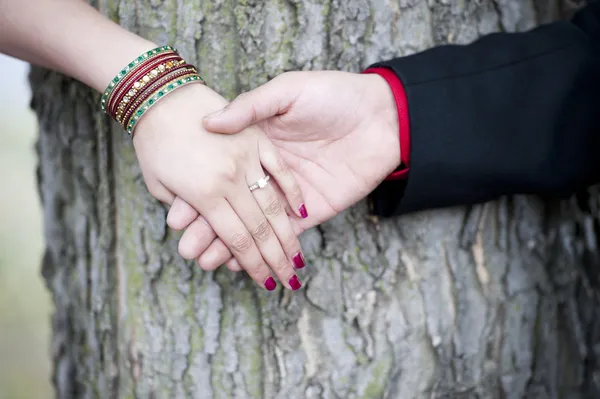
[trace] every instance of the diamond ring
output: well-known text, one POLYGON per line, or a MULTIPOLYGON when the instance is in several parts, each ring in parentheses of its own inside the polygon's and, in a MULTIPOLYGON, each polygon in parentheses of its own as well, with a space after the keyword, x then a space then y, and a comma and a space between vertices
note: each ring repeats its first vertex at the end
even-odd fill
POLYGON ((256 183, 249 186, 249 190, 252 191, 257 189, 261 189, 267 186, 268 180, 269 182, 270 177, 271 176, 267 175, 257 181, 256 183))

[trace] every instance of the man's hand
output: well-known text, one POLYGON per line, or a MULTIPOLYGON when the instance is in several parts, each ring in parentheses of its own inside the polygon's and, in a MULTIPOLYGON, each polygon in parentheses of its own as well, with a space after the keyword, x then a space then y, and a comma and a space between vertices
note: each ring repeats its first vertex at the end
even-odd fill
MULTIPOLYGON (((261 87, 240 96, 225 108, 204 118, 204 127, 210 131, 228 134, 236 133, 253 124, 259 124, 279 150, 287 165, 293 172, 300 185, 310 213, 306 219, 296 217, 288 210, 296 234, 325 221, 364 198, 400 164, 399 128, 395 100, 387 82, 378 75, 323 71, 319 72, 294 72, 284 73, 261 87)), ((225 245, 218 240, 209 225, 194 210, 181 201, 175 201, 169 213, 167 223, 174 229, 188 228, 180 242, 180 252, 196 255, 200 266, 206 270, 211 270, 226 262, 231 271, 240 269, 225 245)))

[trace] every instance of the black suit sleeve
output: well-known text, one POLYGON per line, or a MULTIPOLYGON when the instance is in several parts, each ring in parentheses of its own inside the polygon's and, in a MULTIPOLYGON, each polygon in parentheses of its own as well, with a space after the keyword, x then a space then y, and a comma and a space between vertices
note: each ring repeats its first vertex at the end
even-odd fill
POLYGON ((415 55, 373 65, 392 69, 403 83, 407 95, 410 124, 411 150, 410 171, 406 182, 385 181, 369 196, 375 214, 386 216, 432 208, 484 202, 505 194, 524 193, 544 193, 567 194, 600 180, 600 2, 594 2, 576 14, 572 21, 550 24, 525 33, 509 34, 492 34, 466 46, 449 45, 435 48, 415 55))

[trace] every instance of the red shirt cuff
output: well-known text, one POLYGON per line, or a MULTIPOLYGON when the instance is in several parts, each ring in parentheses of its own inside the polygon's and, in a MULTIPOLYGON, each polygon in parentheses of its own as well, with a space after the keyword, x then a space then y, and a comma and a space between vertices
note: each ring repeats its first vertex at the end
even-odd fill
POLYGON ((386 180, 397 180, 406 179, 409 172, 410 150, 410 143, 409 120, 407 99, 405 90, 403 84, 394 72, 387 68, 369 68, 362 73, 373 73, 377 74, 386 80, 391 89, 396 102, 399 125, 399 136, 401 160, 400 168, 387 177, 386 180))

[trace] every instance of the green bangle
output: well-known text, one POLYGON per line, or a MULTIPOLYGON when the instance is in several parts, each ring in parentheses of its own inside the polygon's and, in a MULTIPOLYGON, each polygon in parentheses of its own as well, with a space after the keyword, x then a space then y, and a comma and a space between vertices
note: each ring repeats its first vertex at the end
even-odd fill
POLYGON ((152 55, 161 53, 167 51, 177 51, 170 46, 166 45, 148 51, 144 53, 132 61, 116 75, 111 82, 110 82, 101 99, 101 107, 104 112, 106 104, 113 90, 117 84, 129 74, 138 65, 143 61, 152 55))
POLYGON ((128 124, 126 129, 129 135, 132 135, 136 125, 141 118, 147 111, 149 109, 161 99, 165 97, 169 93, 188 84, 196 82, 204 83, 203 79, 198 75, 192 75, 194 76, 185 77, 173 81, 166 84, 159 89, 149 98, 143 102, 133 114, 128 124))

